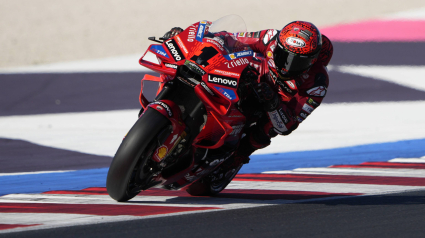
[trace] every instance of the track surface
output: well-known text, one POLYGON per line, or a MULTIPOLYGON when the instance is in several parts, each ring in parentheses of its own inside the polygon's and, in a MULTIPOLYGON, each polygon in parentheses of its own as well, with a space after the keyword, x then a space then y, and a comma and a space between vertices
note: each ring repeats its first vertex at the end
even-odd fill
MULTIPOLYGON (((222 194, 212 198, 190 197, 183 191, 148 190, 128 203, 116 203, 107 196, 104 186, 107 168, 121 136, 125 133, 120 126, 135 121, 138 107, 137 99, 141 73, 65 73, 0 74, 0 95, 6 99, 0 101, 0 159, 0 236, 17 237, 27 236, 38 237, 109 237, 121 235, 133 236, 148 235, 177 237, 198 236, 266 236, 280 237, 284 235, 300 237, 377 237, 424 237, 423 221, 425 186, 425 144, 423 128, 424 119, 425 83, 418 79, 424 72, 425 37, 420 34, 406 35, 405 39, 394 39, 377 31, 371 43, 358 38, 355 42, 347 42, 334 33, 340 30, 336 27, 323 30, 327 34, 341 42, 334 42, 335 54, 330 69, 331 85, 323 106, 315 115, 320 115, 320 110, 328 112, 326 122, 317 117, 324 132, 316 132, 317 126, 309 127, 313 117, 302 125, 310 129, 291 136, 291 141, 302 141, 315 150, 292 146, 290 141, 285 142, 285 150, 277 150, 270 145, 265 154, 253 156, 251 161, 222 194), (327 128, 328 118, 339 118, 336 113, 350 114, 343 125, 337 119, 327 128), (372 124, 350 134, 357 123, 373 115, 368 121, 372 124), (383 114, 388 115, 389 131, 379 126, 386 123, 378 117, 383 114), (394 139, 370 138, 369 131, 394 139), (329 134, 335 141, 320 140, 322 134, 329 134), (336 148, 328 148, 328 143, 341 145, 336 148), (309 142, 306 138, 320 138, 317 142, 309 142), (368 145, 356 143, 357 136, 368 145), (333 126, 341 134, 332 134, 333 126), (108 140, 109 135, 118 141, 108 140), (399 80, 401 74, 407 80, 399 80), (81 128, 89 135, 82 134, 81 128)), ((387 23, 373 21, 351 26, 354 30, 366 24, 385 27, 387 23)), ((147 86, 152 95, 155 90, 147 86)), ((410 22, 415 27, 423 25, 410 22)))
POLYGON ((121 236, 132 237, 148 236, 163 237, 289 237, 423 237, 425 230, 423 223, 423 214, 425 210, 425 192, 416 192, 351 198, 295 204, 290 204, 217 212, 166 217, 84 226, 78 226, 70 228, 59 228, 52 230, 42 230, 8 234, 7 237, 113 237, 121 236))

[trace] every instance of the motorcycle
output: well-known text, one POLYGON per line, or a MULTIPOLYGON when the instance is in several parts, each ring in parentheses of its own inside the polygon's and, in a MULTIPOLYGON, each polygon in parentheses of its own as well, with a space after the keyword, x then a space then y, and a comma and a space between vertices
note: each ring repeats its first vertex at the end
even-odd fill
POLYGON ((151 37, 148 39, 161 44, 152 44, 138 62, 142 65, 160 74, 160 77, 145 75, 142 81, 142 87, 139 98, 142 108, 137 121, 124 138, 111 163, 107 177, 107 192, 112 198, 120 202, 129 200, 144 190, 154 187, 172 190, 185 189, 189 194, 197 196, 210 196, 221 192, 231 181, 243 165, 241 164, 223 174, 223 168, 226 160, 234 154, 247 126, 247 117, 241 111, 242 98, 240 89, 253 83, 243 77, 243 71, 253 59, 254 53, 249 47, 236 43, 234 36, 230 33, 217 36, 217 32, 246 32, 245 22, 239 16, 230 15, 213 22, 201 21, 193 24, 177 35, 169 39, 151 37), (143 92, 144 81, 154 81, 160 84, 155 98, 152 103, 147 100, 143 92))

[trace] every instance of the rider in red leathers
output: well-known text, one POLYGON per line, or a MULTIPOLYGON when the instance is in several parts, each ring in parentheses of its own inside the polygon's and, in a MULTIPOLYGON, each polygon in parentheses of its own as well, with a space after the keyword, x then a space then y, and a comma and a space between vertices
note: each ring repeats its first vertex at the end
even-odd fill
MULTIPOLYGON (((214 36, 218 36, 227 41, 232 40, 242 45, 248 45, 255 53, 253 62, 244 70, 246 76, 257 80, 256 93, 260 105, 267 115, 255 121, 246 131, 246 136, 242 138, 238 149, 232 157, 226 161, 230 170, 243 163, 248 163, 249 157, 255 150, 263 148, 270 144, 270 138, 280 135, 288 135, 293 131, 319 106, 326 94, 329 83, 329 78, 326 67, 331 60, 333 49, 331 41, 325 36, 321 34, 317 27, 311 23, 303 21, 294 21, 285 26, 281 31, 270 29, 257 32, 245 32, 231 33, 225 32, 215 33, 214 36)), ((182 28, 174 28, 165 34, 163 38, 170 38, 181 32, 182 28)), ((247 110, 254 107, 250 106, 247 110)))

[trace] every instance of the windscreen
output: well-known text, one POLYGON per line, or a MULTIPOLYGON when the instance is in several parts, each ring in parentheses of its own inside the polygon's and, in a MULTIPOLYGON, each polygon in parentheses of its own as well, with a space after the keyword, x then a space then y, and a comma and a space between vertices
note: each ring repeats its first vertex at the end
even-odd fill
POLYGON ((246 32, 247 28, 245 23, 243 19, 238 15, 227 15, 213 22, 212 23, 209 28, 209 32, 213 32, 211 33, 225 31, 234 33, 237 32, 246 32))

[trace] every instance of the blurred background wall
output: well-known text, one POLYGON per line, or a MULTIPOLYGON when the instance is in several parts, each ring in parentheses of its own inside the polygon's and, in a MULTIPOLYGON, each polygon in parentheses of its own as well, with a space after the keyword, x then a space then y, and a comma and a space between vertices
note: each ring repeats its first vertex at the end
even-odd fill
POLYGON ((425 6, 424 0, 406 0, 402 1, 388 0, 307 0, 301 1, 277 0, 240 0, 232 1, 226 0, 204 1, 187 0, 173 1, 157 0, 153 1, 137 0, 75 0, 71 1, 59 0, 0 0, 0 68, 42 64, 46 63, 98 58, 138 53, 142 53, 150 43, 147 39, 148 36, 161 36, 172 27, 177 26, 185 27, 194 22, 205 19, 214 20, 229 14, 238 14, 244 18, 250 32, 268 28, 280 29, 287 23, 294 20, 305 20, 310 21, 321 27, 367 19, 372 19, 393 13, 425 6))

